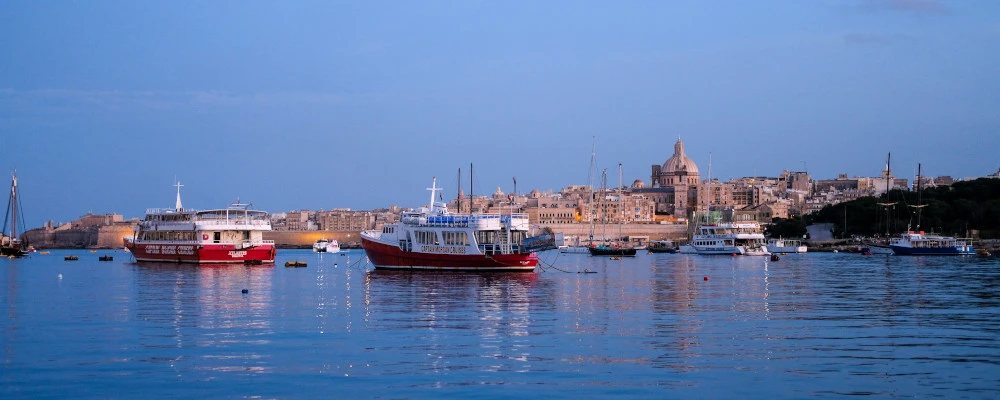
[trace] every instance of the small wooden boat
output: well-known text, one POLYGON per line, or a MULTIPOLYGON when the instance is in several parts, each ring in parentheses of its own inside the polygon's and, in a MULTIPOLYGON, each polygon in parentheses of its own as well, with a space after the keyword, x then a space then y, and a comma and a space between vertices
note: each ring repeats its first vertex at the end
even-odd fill
POLYGON ((303 261, 290 261, 285 263, 285 267, 306 267, 307 263, 303 261))

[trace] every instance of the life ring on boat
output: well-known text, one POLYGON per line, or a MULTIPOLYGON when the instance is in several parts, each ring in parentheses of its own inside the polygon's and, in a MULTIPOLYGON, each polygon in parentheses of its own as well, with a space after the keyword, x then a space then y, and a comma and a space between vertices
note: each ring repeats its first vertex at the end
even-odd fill
POLYGON ((208 240, 209 236, 210 235, 205 234, 204 233, 202 237, 204 241, 205 240, 208 240))

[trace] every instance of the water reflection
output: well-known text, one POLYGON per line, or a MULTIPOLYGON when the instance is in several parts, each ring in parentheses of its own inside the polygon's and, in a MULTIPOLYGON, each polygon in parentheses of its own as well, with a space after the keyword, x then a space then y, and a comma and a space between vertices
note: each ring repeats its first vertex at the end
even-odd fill
POLYGON ((158 263, 137 263, 135 267, 135 320, 142 321, 138 329, 140 346, 147 350, 144 362, 167 363, 180 372, 192 369, 208 371, 242 371, 263 372, 268 370, 267 360, 257 351, 271 342, 266 337, 272 333, 271 266, 217 265, 185 265, 158 263), (201 358, 190 363, 189 358, 201 358))
MULTIPOLYGON (((473 368, 484 371, 528 371, 533 356, 531 343, 528 339, 536 328, 533 313, 552 312, 552 285, 540 280, 536 273, 439 273, 373 270, 367 272, 365 282, 365 328, 372 333, 408 331, 414 334, 404 343, 386 343, 386 350, 412 355, 420 355, 423 359, 421 367, 436 372, 458 369, 473 368)), ((412 373, 411 369, 399 369, 397 373, 412 373)))
POLYGON ((282 250, 279 260, 309 260, 308 268, 111 263, 34 258, 3 265, 0 299, 4 304, 0 397, 10 393, 27 398, 64 397, 66 392, 113 398, 125 393, 152 393, 151 397, 230 397, 235 393, 266 398, 329 397, 330 384, 349 397, 468 397, 487 389, 497 397, 534 397, 725 398, 734 397, 802 398, 820 395, 876 395, 884 397, 996 398, 1000 361, 1000 259, 871 257, 845 254, 787 255, 776 262, 754 257, 704 257, 689 255, 642 255, 624 260, 570 255, 549 258, 561 271, 593 270, 596 274, 564 273, 552 268, 533 274, 467 274, 366 271, 359 252, 334 257, 282 250))

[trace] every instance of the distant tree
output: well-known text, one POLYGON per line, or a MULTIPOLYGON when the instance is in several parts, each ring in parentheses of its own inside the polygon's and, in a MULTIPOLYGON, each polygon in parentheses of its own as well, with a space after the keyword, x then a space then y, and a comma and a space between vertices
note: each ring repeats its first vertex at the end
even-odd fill
POLYGON ((819 223, 833 223, 835 236, 870 235, 885 234, 887 225, 891 235, 908 228, 962 236, 969 230, 979 230, 982 237, 996 237, 1000 231, 1000 179, 988 179, 984 178, 971 181, 962 181, 946 187, 927 188, 918 193, 900 190, 894 190, 879 197, 864 197, 851 201, 828 206, 803 218, 806 224, 819 223), (896 203, 887 208, 877 203, 896 203), (924 206, 919 211, 914 207, 918 202, 924 206))
POLYGON ((772 220, 771 224, 765 227, 765 231, 770 237, 779 238, 800 238, 807 234, 806 225, 802 219, 797 216, 788 219, 776 218, 772 220))

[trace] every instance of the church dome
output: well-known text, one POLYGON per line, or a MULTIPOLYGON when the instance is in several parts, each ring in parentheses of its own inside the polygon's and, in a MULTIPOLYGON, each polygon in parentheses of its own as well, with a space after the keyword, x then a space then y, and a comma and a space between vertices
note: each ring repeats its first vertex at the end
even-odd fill
POLYGON ((640 179, 637 179, 633 182, 632 187, 633 188, 645 188, 645 186, 644 182, 640 179))
POLYGON ((672 174, 685 173, 689 175, 695 175, 699 174, 698 168, 693 160, 684 154, 684 145, 679 137, 674 147, 675 149, 673 156, 668 159, 663 165, 662 170, 663 174, 672 174))

